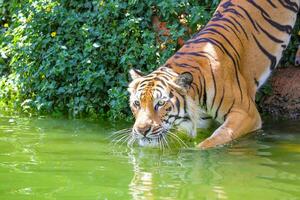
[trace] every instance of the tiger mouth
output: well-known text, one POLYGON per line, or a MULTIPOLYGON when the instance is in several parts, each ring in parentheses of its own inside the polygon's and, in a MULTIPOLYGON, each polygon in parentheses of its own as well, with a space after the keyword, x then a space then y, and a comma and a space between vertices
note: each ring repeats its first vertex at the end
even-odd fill
POLYGON ((161 144, 166 142, 167 138, 167 131, 163 131, 159 133, 154 135, 140 137, 136 137, 137 143, 138 141, 139 146, 146 147, 159 147, 161 144))
POLYGON ((142 147, 146 146, 153 147, 157 147, 158 145, 158 139, 154 138, 149 138, 145 137, 138 140, 138 142, 139 146, 143 146, 142 147))

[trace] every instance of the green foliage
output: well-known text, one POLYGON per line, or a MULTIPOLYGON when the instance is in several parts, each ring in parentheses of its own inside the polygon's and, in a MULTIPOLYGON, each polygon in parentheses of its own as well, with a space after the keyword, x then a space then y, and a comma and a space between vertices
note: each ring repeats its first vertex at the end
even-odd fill
POLYGON ((1 9, 8 16, 1 23, 1 32, 4 33, 0 36, 1 46, 1 89, 1 105, 5 104, 12 108, 18 108, 24 111, 34 113, 44 113, 67 114, 74 117, 87 116, 104 116, 116 119, 129 117, 127 85, 128 81, 128 70, 133 67, 149 72, 159 66, 176 51, 178 37, 188 38, 184 28, 179 22, 178 17, 182 14, 189 13, 188 20, 189 25, 195 28, 199 23, 204 24, 209 18, 216 2, 200 3, 196 1, 144 1, 132 0, 127 2, 115 0, 108 1, 60 0, 32 0, 22 1, 22 7, 16 0, 8 4, 1 3, 1 9), (168 39, 163 37, 159 39, 157 34, 153 29, 151 19, 154 15, 159 16, 162 21, 168 21, 172 35, 171 42, 167 42, 165 51, 160 49, 160 44, 168 39), (3 27, 6 22, 10 27, 3 27))
POLYGON ((191 36, 187 31, 186 27, 190 28, 193 33, 207 22, 219 1, 173 0, 160 1, 154 0, 147 1, 133 0, 126 1, 114 0, 24 0, 14 0, 6 1, 0 0, 0 12, 2 17, 0 23, 0 106, 31 113, 62 115, 68 115, 74 117, 108 117, 112 119, 125 118, 129 116, 127 85, 129 81, 128 72, 131 67, 140 69, 145 72, 149 72, 161 65, 178 49, 177 41, 180 37, 186 40, 191 36), (161 21, 167 22, 171 33, 170 37, 161 36, 153 30, 152 16, 158 16, 161 21), (183 16, 187 24, 182 24, 179 19, 183 16), (163 43, 166 48, 160 48, 163 43))
POLYGON ((283 55, 279 65, 282 67, 288 66, 294 64, 295 56, 296 53, 299 45, 300 45, 300 40, 299 42, 300 36, 300 18, 298 17, 292 33, 289 45, 287 49, 283 52, 283 55))
POLYGON ((257 93, 256 96, 256 102, 261 102, 263 97, 266 96, 270 96, 272 93, 272 87, 270 83, 268 82, 263 85, 261 87, 257 93))

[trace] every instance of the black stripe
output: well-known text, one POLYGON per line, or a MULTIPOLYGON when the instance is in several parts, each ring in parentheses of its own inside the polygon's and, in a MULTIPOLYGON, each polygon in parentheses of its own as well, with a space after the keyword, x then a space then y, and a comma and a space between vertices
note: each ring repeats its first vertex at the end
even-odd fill
MULTIPOLYGON (((166 67, 162 67, 158 69, 164 73, 164 74, 169 76, 169 77, 173 78, 174 75, 172 74, 168 71, 167 71, 166 67)), ((166 65, 171 66, 169 64, 166 65)))
POLYGON ((253 34, 252 35, 257 45, 262 52, 267 56, 271 63, 270 67, 272 71, 276 66, 276 64, 277 60, 276 57, 271 54, 264 48, 253 34))
POLYGON ((247 0, 247 1, 259 10, 260 10, 260 12, 265 14, 266 16, 270 18, 270 15, 264 10, 266 9, 264 9, 257 4, 252 0, 247 0))
POLYGON ((204 120, 212 119, 212 117, 210 116, 206 117, 202 117, 199 119, 204 120))
MULTIPOLYGON (((175 55, 185 55, 198 56, 202 56, 200 55, 196 52, 179 52, 181 51, 177 52, 176 51, 175 55)), ((186 65, 185 68, 187 65, 188 64, 183 64, 181 65, 186 65)), ((193 65, 192 67, 194 67, 193 65)))
POLYGON ((239 58, 240 60, 240 56, 238 52, 234 46, 233 47, 232 42, 229 41, 228 38, 221 33, 215 29, 214 28, 210 28, 206 30, 211 31, 215 33, 221 35, 219 36, 223 37, 223 40, 224 38, 227 42, 232 48, 235 52, 236 54, 239 58))
POLYGON ((203 79, 204 83, 203 86, 204 90, 203 95, 203 101, 202 106, 204 106, 207 111, 207 97, 206 82, 205 78, 203 75, 203 79))
POLYGON ((226 18, 221 18, 223 19, 219 19, 219 21, 222 21, 230 23, 236 30, 237 31, 240 33, 240 32, 236 25, 234 24, 236 23, 234 23, 230 20, 226 18))
POLYGON ((204 101, 203 99, 206 92, 205 89, 206 85, 205 87, 205 79, 202 72, 200 68, 199 69, 200 74, 199 79, 201 90, 201 92, 199 96, 199 101, 202 103, 199 103, 203 106, 204 105, 204 101), (203 79, 203 84, 202 82, 203 79))
POLYGON ((175 103, 177 110, 177 115, 181 114, 180 113, 180 102, 177 96, 176 98, 176 105, 175 103))
POLYGON ((174 77, 170 74, 164 71, 157 71, 160 69, 157 70, 153 72, 152 73, 158 76, 163 77, 167 79, 168 78, 172 78, 174 77))
POLYGON ((235 30, 231 27, 226 24, 224 24, 224 26, 220 24, 218 24, 212 23, 214 24, 210 24, 205 27, 206 28, 213 27, 217 27, 225 30, 230 33, 232 33, 226 28, 229 28, 235 35, 240 41, 243 46, 243 44, 241 40, 235 30))
POLYGON ((236 78, 239 88, 241 97, 241 102, 243 99, 242 91, 239 78, 238 71, 239 66, 235 59, 233 57, 229 52, 223 45, 223 44, 216 40, 214 41, 218 43, 222 46, 222 47, 226 53, 230 58, 232 61, 234 65, 235 72, 236 78))
POLYGON ((209 56, 216 61, 218 61, 218 59, 216 59, 213 55, 208 52, 204 51, 199 51, 197 52, 201 54, 201 55, 207 59, 210 59, 206 56, 208 55, 209 56), (202 55, 205 54, 207 55, 202 55))
POLYGON ((258 27, 257 29, 255 22, 252 18, 250 14, 242 7, 238 5, 239 8, 243 10, 252 24, 254 28, 258 31, 258 27))
POLYGON ((264 29, 257 23, 258 26, 263 32, 264 33, 273 41, 277 43, 282 43, 285 42, 275 37, 268 33, 269 32, 264 29))
POLYGON ((259 81, 255 78, 254 77, 254 81, 257 87, 259 86, 259 81))
MULTIPOLYGON (((196 44, 201 43, 210 43, 217 47, 224 53, 225 53, 224 48, 224 47, 219 41, 218 43, 215 39, 207 37, 205 38, 200 38, 190 41, 186 42, 188 43, 192 43, 196 44), (223 46, 223 48, 221 47, 223 46)), ((201 56, 200 53, 199 56, 201 56)))
POLYGON ((210 65, 212 78, 213 80, 214 90, 214 94, 212 102, 210 109, 212 109, 214 104, 217 92, 216 82, 215 77, 213 73, 213 70, 211 64, 210 65))
MULTIPOLYGON (((232 32, 233 32, 240 42, 242 46, 244 46, 243 43, 238 35, 234 29, 226 24, 224 25, 229 28, 230 28, 232 32)), ((245 34, 248 41, 248 37, 246 33, 245 34)))
MULTIPOLYGON (((185 63, 177 63, 175 62, 176 65, 180 67, 189 67, 194 69, 199 70, 199 68, 195 66, 190 65, 185 63)), ((188 55, 199 56, 203 56, 195 52, 178 52, 175 54, 184 55, 188 55)))
POLYGON ((148 84, 146 83, 142 83, 144 84, 140 84, 139 87, 143 87, 148 84))
POLYGON ((158 77, 155 77, 154 79, 155 81, 159 81, 166 87, 167 86, 166 82, 162 79, 158 77))
POLYGON ((157 89, 158 88, 164 89, 164 87, 160 85, 156 85, 157 89))
POLYGON ((162 96, 162 92, 163 91, 159 90, 159 88, 157 88, 153 91, 157 91, 159 94, 159 98, 163 97, 162 96))
POLYGON ((242 91, 241 87, 238 72, 239 65, 238 64, 234 58, 224 46, 222 43, 212 38, 206 37, 208 38, 200 38, 190 42, 193 43, 205 43, 207 42, 212 44, 218 47, 222 52, 226 53, 233 63, 234 65, 235 72, 236 78, 239 88, 241 97, 241 102, 243 99, 242 91))
POLYGON ((169 115, 167 121, 168 119, 168 121, 172 118, 176 119, 173 121, 181 119, 182 121, 180 122, 185 121, 189 121, 190 119, 191 118, 187 116, 181 117, 177 115, 169 115))
POLYGON ((198 81, 199 79, 199 89, 198 87, 199 95, 199 101, 201 105, 201 103, 203 92, 203 87, 202 89, 203 86, 201 77, 199 77, 198 81))
POLYGON ((246 18, 242 15, 236 10, 232 8, 228 8, 230 9, 226 9, 221 12, 225 13, 229 12, 241 18, 245 19, 246 18))
POLYGON ((225 90, 224 92, 224 88, 223 86, 223 90, 221 99, 215 114, 214 120, 215 119, 218 117, 219 111, 220 108, 223 102, 224 96, 225 90))
MULTIPOLYGON (((291 34, 292 28, 291 26, 287 25, 282 25, 272 20, 271 21, 270 15, 264 10, 266 9, 264 9, 259 6, 252 0, 246 0, 254 6, 261 11, 262 15, 266 21, 267 21, 273 26, 277 28, 278 30, 288 32, 286 33, 291 34)), ((278 1, 281 3, 282 3, 281 0, 278 1)), ((296 9, 296 13, 298 12, 296 9)))
POLYGON ((218 27, 226 30, 227 31, 229 30, 224 26, 220 24, 213 23, 211 24, 210 24, 206 26, 205 27, 205 28, 212 27, 218 27))
POLYGON ((220 11, 217 10, 211 20, 212 21, 216 21, 221 18, 223 17, 223 16, 220 11))
POLYGON ((230 7, 235 5, 230 1, 232 0, 229 0, 227 1, 220 6, 224 8, 225 8, 225 9, 230 7))
POLYGON ((262 13, 263 16, 266 21, 275 28, 280 31, 285 32, 289 34, 291 34, 292 30, 292 26, 288 25, 283 25, 276 22, 272 20, 266 16, 264 15, 266 14, 262 13))
POLYGON ((298 9, 298 5, 294 2, 288 1, 290 0, 285 0, 284 2, 281 0, 279 0, 279 1, 284 8, 285 6, 285 8, 294 12, 297 13, 299 8, 298 9))
POLYGON ((233 100, 233 102, 231 106, 228 110, 224 116, 224 121, 225 121, 228 115, 231 111, 233 107, 234 103, 235 105, 235 100, 233 100))
POLYGON ((271 1, 273 0, 267 0, 267 1, 273 8, 277 8, 276 5, 271 1))
POLYGON ((248 34, 247 33, 243 26, 235 19, 234 18, 230 16, 230 19, 231 17, 233 21, 234 19, 235 23, 237 23, 242 30, 248 41, 249 39, 248 34))

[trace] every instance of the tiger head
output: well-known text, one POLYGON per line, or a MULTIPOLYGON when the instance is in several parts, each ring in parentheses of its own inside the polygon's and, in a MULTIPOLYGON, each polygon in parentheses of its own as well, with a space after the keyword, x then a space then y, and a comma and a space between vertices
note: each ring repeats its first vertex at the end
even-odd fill
POLYGON ((132 137, 142 146, 157 146, 162 139, 167 135, 169 131, 174 125, 181 126, 189 132, 193 132, 195 128, 195 116, 196 106, 192 106, 195 104, 188 95, 188 91, 190 88, 193 81, 193 77, 191 73, 186 72, 179 75, 175 73, 169 68, 165 67, 162 67, 148 75, 143 76, 141 72, 137 70, 131 70, 130 75, 133 80, 129 85, 128 91, 130 92, 130 107, 135 118, 135 122, 132 129, 132 137))

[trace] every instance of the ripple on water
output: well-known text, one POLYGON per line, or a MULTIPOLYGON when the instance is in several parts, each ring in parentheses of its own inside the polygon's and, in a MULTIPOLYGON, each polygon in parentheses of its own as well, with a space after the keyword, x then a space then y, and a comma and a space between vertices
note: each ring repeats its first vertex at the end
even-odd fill
POLYGON ((1 117, 0 122, 0 180, 6 184, 0 184, 0 199, 7 199, 104 199, 239 199, 243 196, 243 199, 296 199, 300 196, 299 191, 300 163, 300 132, 294 124, 290 130, 288 124, 284 122, 284 129, 277 126, 266 126, 263 133, 256 135, 250 135, 224 147, 206 151, 201 151, 195 148, 183 149, 178 148, 169 150, 161 151, 154 149, 135 147, 131 149, 123 145, 113 145, 107 138, 109 134, 118 128, 109 125, 105 122, 91 122, 79 120, 51 119, 35 119, 12 117, 1 117))

